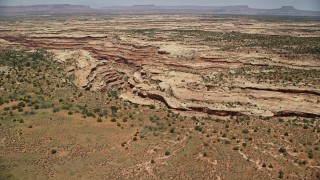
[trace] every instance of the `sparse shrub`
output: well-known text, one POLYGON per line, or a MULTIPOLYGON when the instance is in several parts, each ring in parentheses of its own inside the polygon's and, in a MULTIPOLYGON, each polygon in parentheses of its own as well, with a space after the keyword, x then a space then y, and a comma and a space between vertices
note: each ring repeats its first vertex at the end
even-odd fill
POLYGON ((53 113, 59 112, 60 110, 60 108, 58 107, 54 107, 52 111, 53 111, 53 113))
POLYGON ((133 141, 137 141, 137 137, 135 137, 134 136, 133 141))
POLYGON ((173 129, 172 127, 170 130, 170 133, 174 133, 175 131, 174 127, 173 129))
POLYGON ((39 105, 36 104, 34 107, 35 109, 39 109, 40 108, 39 105))
POLYGON ((51 151, 51 154, 56 154, 57 152, 57 150, 55 149, 51 149, 50 153, 51 151))
POLYGON ((248 129, 244 129, 243 128, 242 133, 246 134, 250 132, 249 131, 248 129))
POLYGON ((23 102, 21 102, 17 104, 19 105, 17 106, 21 107, 25 107, 25 103, 23 102))
POLYGON ((203 157, 207 157, 207 153, 205 151, 203 154, 203 157))
POLYGON ((115 115, 117 113, 118 109, 119 108, 115 106, 111 106, 111 110, 113 115, 115 115))
POLYGON ((165 151, 165 155, 167 156, 170 155, 170 151, 165 151))
POLYGON ((240 147, 237 146, 233 147, 233 150, 239 150, 239 148, 240 147))
POLYGON ((311 151, 308 152, 308 156, 311 160, 314 156, 314 153, 311 151))
POLYGON ((100 116, 97 120, 97 122, 102 122, 102 118, 100 116))
POLYGON ((284 173, 284 172, 280 170, 279 173, 279 174, 278 178, 283 179, 284 173))
POLYGON ((156 162, 153 160, 151 160, 151 163, 154 164, 156 162))
POLYGON ((283 154, 287 152, 286 148, 282 147, 280 147, 279 150, 279 152, 283 154))
POLYGON ((116 118, 112 118, 111 121, 112 122, 116 122, 116 118))
POLYGON ((25 120, 21 119, 20 118, 19 123, 24 123, 24 121, 25 120))
POLYGON ((308 162, 305 160, 302 161, 297 164, 302 165, 306 165, 308 162))
POLYGON ((123 120, 123 122, 127 122, 128 118, 126 116, 123 120))
POLYGON ((195 126, 195 128, 194 129, 201 132, 202 131, 202 127, 200 126, 195 126))
POLYGON ((118 96, 118 91, 116 89, 112 89, 114 90, 111 90, 109 95, 111 96, 109 97, 112 97, 116 99, 120 98, 118 96))
POLYGON ((127 142, 122 142, 121 145, 123 148, 125 146, 127 142))
POLYGON ((74 112, 70 111, 69 110, 68 115, 73 115, 73 113, 74 112))

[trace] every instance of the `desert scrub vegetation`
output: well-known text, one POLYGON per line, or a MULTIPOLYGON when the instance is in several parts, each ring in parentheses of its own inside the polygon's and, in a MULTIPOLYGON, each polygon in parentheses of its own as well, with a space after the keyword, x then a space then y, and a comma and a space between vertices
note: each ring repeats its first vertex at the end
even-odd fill
MULTIPOLYGON (((117 111, 123 107, 123 103, 115 103, 118 101, 118 90, 112 89, 109 92, 112 99, 108 99, 103 93, 99 94, 92 94, 82 90, 73 84, 69 76, 64 71, 66 64, 62 62, 58 62, 54 60, 54 55, 48 51, 40 49, 40 50, 26 51, 0 50, 0 67, 4 67, 5 71, 1 71, 0 79, 2 89, 0 101, 1 105, 14 101, 13 105, 7 106, 1 109, 8 112, 7 114, 12 114, 17 112, 21 114, 24 113, 25 115, 48 109, 55 114, 65 113, 72 117, 77 113, 81 113, 83 118, 89 117, 90 118, 103 117, 108 117, 108 108, 111 112, 113 117, 124 116, 116 113, 117 111), (103 102, 110 101, 111 103, 103 109, 97 108, 99 105, 90 102, 90 98, 96 101, 100 95, 101 103, 103 102)), ((130 108, 128 112, 132 111, 130 108)))
POLYGON ((125 33, 130 33, 143 36, 144 37, 153 38, 160 35, 176 40, 184 42, 190 42, 196 39, 208 45, 219 46, 223 50, 229 51, 244 47, 253 48, 260 47, 274 52, 281 53, 309 54, 319 54, 320 42, 320 37, 296 37, 285 35, 252 34, 246 33, 234 32, 217 32, 201 30, 176 29, 174 30, 147 29, 137 29, 135 30, 124 30, 125 33))
POLYGON ((276 66, 267 66, 269 67, 252 68, 246 67, 242 67, 235 70, 235 73, 228 74, 232 77, 240 77, 252 82, 261 83, 279 84, 286 85, 304 85, 306 84, 311 85, 315 85, 313 86, 319 85, 320 77, 320 70, 318 69, 295 69, 286 67, 276 66))

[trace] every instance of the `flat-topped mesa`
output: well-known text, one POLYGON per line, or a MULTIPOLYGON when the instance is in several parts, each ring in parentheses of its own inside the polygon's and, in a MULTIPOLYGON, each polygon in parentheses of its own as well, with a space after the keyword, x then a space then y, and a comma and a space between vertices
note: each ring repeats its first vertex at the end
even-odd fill
POLYGON ((284 10, 298 10, 294 8, 296 7, 292 6, 283 6, 279 9, 284 10))
POLYGON ((42 5, 22 6, 0 6, 0 12, 1 14, 8 13, 20 14, 29 13, 37 14, 50 13, 68 13, 87 12, 92 12, 93 10, 88 6, 80 5, 60 4, 51 4, 47 5, 42 5))

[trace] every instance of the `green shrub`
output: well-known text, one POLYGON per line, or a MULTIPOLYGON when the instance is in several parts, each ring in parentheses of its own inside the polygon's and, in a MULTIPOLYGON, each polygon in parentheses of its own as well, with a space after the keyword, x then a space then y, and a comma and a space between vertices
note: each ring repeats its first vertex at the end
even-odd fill
POLYGON ((36 104, 34 107, 35 109, 39 109, 40 108, 39 105, 36 104))
POLYGON ((244 129, 243 128, 242 133, 246 134, 250 132, 249 131, 248 129, 244 129))
POLYGON ((195 126, 195 128, 194 129, 201 132, 203 130, 201 126, 195 126))
POLYGON ((23 102, 21 102, 17 104, 19 105, 17 106, 21 107, 25 107, 25 103, 23 102))
POLYGON ((53 111, 53 113, 59 112, 60 110, 60 108, 56 107, 54 107, 52 111, 53 111))
POLYGON ((50 154, 56 154, 57 152, 57 150, 53 149, 52 148, 50 152, 52 153, 50 154))
POLYGON ((286 148, 282 147, 280 147, 279 150, 280 153, 284 153, 283 154, 287 152, 286 148))
POLYGON ((308 152, 308 156, 311 160, 314 156, 314 153, 311 151, 308 152))
POLYGON ((283 179, 284 173, 284 172, 280 170, 279 173, 279 174, 278 178, 283 179))
POLYGON ((175 129, 173 128, 171 128, 170 131, 170 133, 174 133, 175 129))
POLYGON ((123 122, 127 122, 128 118, 126 116, 123 120, 123 122))

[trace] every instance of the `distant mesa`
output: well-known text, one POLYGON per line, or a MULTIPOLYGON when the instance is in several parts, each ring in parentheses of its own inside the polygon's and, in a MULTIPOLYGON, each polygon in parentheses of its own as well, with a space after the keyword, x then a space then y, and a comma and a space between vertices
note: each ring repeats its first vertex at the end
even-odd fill
POLYGON ((296 7, 290 6, 283 6, 279 9, 286 10, 298 10, 294 8, 296 7))
POLYGON ((34 14, 75 13, 124 13, 131 14, 140 13, 172 13, 209 14, 232 14, 255 15, 280 15, 303 16, 320 16, 320 11, 315 11, 299 10, 292 6, 282 6, 281 8, 271 9, 261 9, 251 8, 247 5, 229 6, 158 6, 151 4, 144 5, 122 6, 114 6, 104 7, 100 9, 95 9, 88 6, 79 5, 61 4, 55 4, 51 5, 44 5, 22 6, 0 6, 0 15, 17 15, 34 14))
POLYGON ((133 7, 155 7, 155 5, 151 4, 149 5, 133 5, 133 7))

